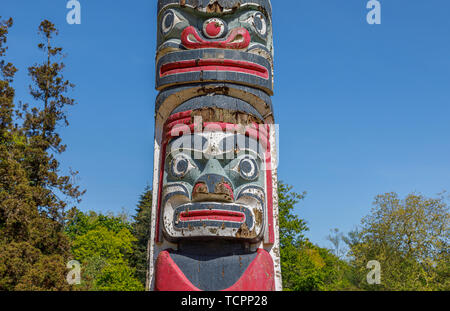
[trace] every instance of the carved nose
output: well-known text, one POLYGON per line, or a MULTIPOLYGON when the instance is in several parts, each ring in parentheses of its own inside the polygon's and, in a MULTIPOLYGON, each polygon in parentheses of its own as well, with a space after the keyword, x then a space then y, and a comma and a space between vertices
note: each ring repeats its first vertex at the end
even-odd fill
POLYGON ((213 174, 205 174, 198 179, 194 187, 192 197, 194 201, 211 201, 230 202, 234 202, 234 197, 232 185, 230 181, 225 177, 221 175, 213 174))
MULTIPOLYGON (((207 40, 203 39, 199 34, 196 28, 192 26, 190 26, 183 30, 181 37, 181 41, 183 46, 188 49, 218 48, 221 49, 242 49, 246 48, 250 45, 251 39, 250 34, 248 30, 242 27, 233 29, 229 32, 225 38, 219 39, 220 33, 216 39, 207 40)), ((213 25, 211 25, 209 30, 204 29, 204 32, 207 33, 213 34, 217 32, 217 28, 213 25)))

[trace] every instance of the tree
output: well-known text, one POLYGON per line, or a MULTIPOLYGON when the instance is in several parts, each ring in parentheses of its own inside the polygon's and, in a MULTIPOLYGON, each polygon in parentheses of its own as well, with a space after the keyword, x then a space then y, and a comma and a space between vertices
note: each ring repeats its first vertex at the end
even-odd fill
POLYGON ((72 252, 74 259, 80 261, 82 268, 82 272, 81 279, 82 283, 78 289, 87 290, 110 291, 136 291, 143 290, 145 286, 136 278, 136 269, 131 266, 128 258, 131 256, 136 239, 131 232, 132 228, 125 218, 120 215, 116 216, 112 215, 104 215, 93 212, 86 214, 76 209, 72 210, 65 230, 72 241, 72 252))
MULTIPOLYGON (((65 111, 67 106, 75 103, 65 95, 70 83, 62 78, 61 71, 65 66, 61 63, 53 62, 54 58, 61 55, 62 49, 51 46, 51 38, 57 33, 52 23, 45 21, 39 25, 39 32, 46 40, 37 46, 46 53, 47 57, 43 64, 30 67, 29 72, 34 84, 29 88, 36 101, 35 105, 30 109, 28 104, 23 106, 21 111, 14 110, 14 91, 11 84, 16 68, 2 59, 0 64, 3 78, 0 83, 0 212, 0 290, 67 290, 71 288, 66 281, 66 264, 70 256, 70 246, 68 238, 64 233, 64 208, 71 202, 79 202, 82 192, 70 182, 70 177, 60 175, 59 163, 54 156, 63 152, 65 148, 57 132, 58 121, 65 120, 64 125, 68 125, 65 111), (13 125, 13 121, 23 120, 22 124, 13 125)), ((12 24, 12 19, 0 24, 0 57, 4 56, 6 49, 6 36, 12 24)))
POLYGON ((283 285, 284 290, 291 291, 345 290, 348 289, 354 289, 350 281, 351 269, 347 263, 336 256, 328 249, 318 247, 309 241, 304 235, 308 228, 306 222, 293 213, 296 205, 305 198, 305 193, 299 194, 292 191, 292 187, 280 182, 278 184, 280 236, 281 260, 281 265, 283 285))
POLYGON ((71 176, 63 176, 60 172, 60 163, 54 156, 63 153, 66 149, 66 145, 62 144, 62 140, 57 130, 57 126, 68 126, 69 124, 66 111, 68 107, 75 105, 75 101, 66 94, 75 86, 63 77, 62 72, 65 66, 61 61, 63 48, 52 46, 52 39, 59 33, 51 22, 44 20, 39 27, 39 33, 44 39, 37 47, 47 55, 43 64, 38 64, 28 68, 29 74, 33 82, 30 88, 30 93, 37 103, 32 108, 28 105, 23 105, 24 120, 23 131, 27 139, 27 145, 24 164, 29 172, 29 179, 35 185, 40 187, 41 191, 36 197, 39 207, 47 212, 50 217, 62 225, 64 218, 64 212, 69 200, 78 204, 83 193, 72 182, 77 172, 71 172, 71 176))
POLYGON ((345 240, 344 233, 340 232, 338 228, 335 228, 330 230, 330 234, 327 236, 327 240, 331 242, 333 246, 333 251, 332 249, 333 254, 339 258, 343 258, 345 256, 346 252, 344 248, 345 244, 343 243, 345 240))
POLYGON ((296 204, 300 202, 304 197, 306 193, 300 194, 292 192, 292 187, 287 185, 280 181, 278 184, 278 200, 279 216, 280 238, 280 251, 283 286, 284 290, 294 290, 297 276, 296 267, 298 263, 298 251, 300 246, 305 239, 304 234, 308 229, 305 221, 292 213, 296 204))
POLYGON ((148 260, 148 244, 150 237, 151 222, 152 202, 152 191, 148 185, 140 197, 134 218, 133 228, 132 232, 137 241, 134 244, 134 250, 130 258, 131 266, 135 268, 138 278, 142 284, 146 284, 147 272, 149 263, 148 260))
POLYGON ((297 247, 305 240, 304 233, 309 230, 304 220, 293 214, 293 211, 297 203, 304 199, 306 193, 299 194, 292 191, 292 186, 287 185, 280 181, 278 184, 278 200, 279 216, 280 238, 280 245, 283 249, 289 246, 297 247))
POLYGON ((348 263, 340 259, 336 256, 328 249, 319 247, 306 240, 297 250, 291 265, 290 278, 290 285, 284 290, 301 291, 324 291, 347 290, 355 290, 356 288, 352 285, 351 280, 352 270, 348 263))
POLYGON ((6 63, 4 58, 7 50, 6 44, 7 42, 7 37, 9 29, 13 24, 12 18, 5 21, 1 21, 1 15, 0 17, 0 73, 1 77, 0 84, 0 137, 2 144, 6 144, 7 135, 12 131, 13 127, 12 121, 13 121, 14 98, 15 92, 11 86, 14 76, 17 70, 12 63, 6 63))
POLYGON ((450 290, 450 275, 449 230, 450 216, 445 197, 441 195, 435 198, 428 198, 420 194, 412 193, 402 200, 396 193, 386 193, 375 198, 374 207, 369 215, 363 218, 358 238, 350 244, 353 263, 358 274, 359 286, 366 289, 377 290, 450 290), (367 270, 366 265, 370 260, 377 260, 381 265, 381 285, 368 285, 366 281, 367 270))

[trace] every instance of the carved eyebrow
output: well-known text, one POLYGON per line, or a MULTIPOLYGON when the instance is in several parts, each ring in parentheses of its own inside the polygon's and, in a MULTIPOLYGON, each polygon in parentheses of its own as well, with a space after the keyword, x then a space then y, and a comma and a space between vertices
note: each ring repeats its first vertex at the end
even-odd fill
POLYGON ((219 148, 224 152, 228 152, 232 150, 237 146, 241 150, 250 150, 261 156, 265 153, 260 143, 256 140, 252 138, 245 135, 240 134, 236 134, 231 136, 223 138, 219 144, 219 148))
POLYGON ((170 143, 170 147, 169 152, 176 150, 184 149, 201 151, 201 152, 205 150, 208 144, 208 139, 200 135, 184 135, 174 140, 170 143))

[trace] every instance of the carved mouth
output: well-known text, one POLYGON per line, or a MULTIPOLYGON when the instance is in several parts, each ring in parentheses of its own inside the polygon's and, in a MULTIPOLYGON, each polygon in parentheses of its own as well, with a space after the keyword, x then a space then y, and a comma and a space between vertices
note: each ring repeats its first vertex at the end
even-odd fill
POLYGON ((245 214, 241 212, 222 210, 196 210, 194 211, 188 211, 180 213, 179 221, 203 221, 208 220, 219 221, 236 222, 241 223, 245 222, 245 214))
POLYGON ((163 77, 176 74, 193 72, 208 71, 238 72, 258 76, 265 79, 269 79, 269 72, 265 67, 255 63, 245 61, 241 61, 226 59, 195 59, 191 60, 187 60, 170 63, 162 65, 160 71, 160 77, 163 77))
POLYGON ((207 239, 211 238, 240 239, 253 240, 259 238, 264 229, 265 217, 265 196, 263 188, 253 185, 248 186, 238 190, 237 200, 233 203, 229 202, 203 201, 199 202, 192 201, 188 189, 180 183, 175 183, 164 187, 163 201, 162 203, 164 210, 161 220, 164 223, 163 228, 163 232, 168 239, 175 240, 186 238, 196 238, 207 239))
POLYGON ((176 208, 174 214, 174 227, 180 229, 185 228, 201 228, 205 226, 219 228, 238 228, 244 223, 248 228, 252 228, 254 224, 254 220, 250 209, 242 205, 230 203, 202 202, 192 203, 184 204, 176 208))

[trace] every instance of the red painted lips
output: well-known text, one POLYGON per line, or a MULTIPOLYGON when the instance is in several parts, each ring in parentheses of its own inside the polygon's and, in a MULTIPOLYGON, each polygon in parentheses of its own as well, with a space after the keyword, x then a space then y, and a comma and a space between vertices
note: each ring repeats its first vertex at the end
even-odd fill
POLYGON ((270 78, 267 68, 252 62, 232 60, 222 59, 197 59, 195 60, 188 60, 175 62, 162 65, 160 71, 160 77, 163 77, 176 74, 193 72, 208 71, 216 71, 239 72, 257 76, 266 79, 270 78))
POLYGON ((197 210, 195 211, 191 211, 181 212, 179 220, 182 221, 199 221, 210 220, 225 221, 242 223, 245 222, 245 214, 240 212, 223 210, 197 210))

